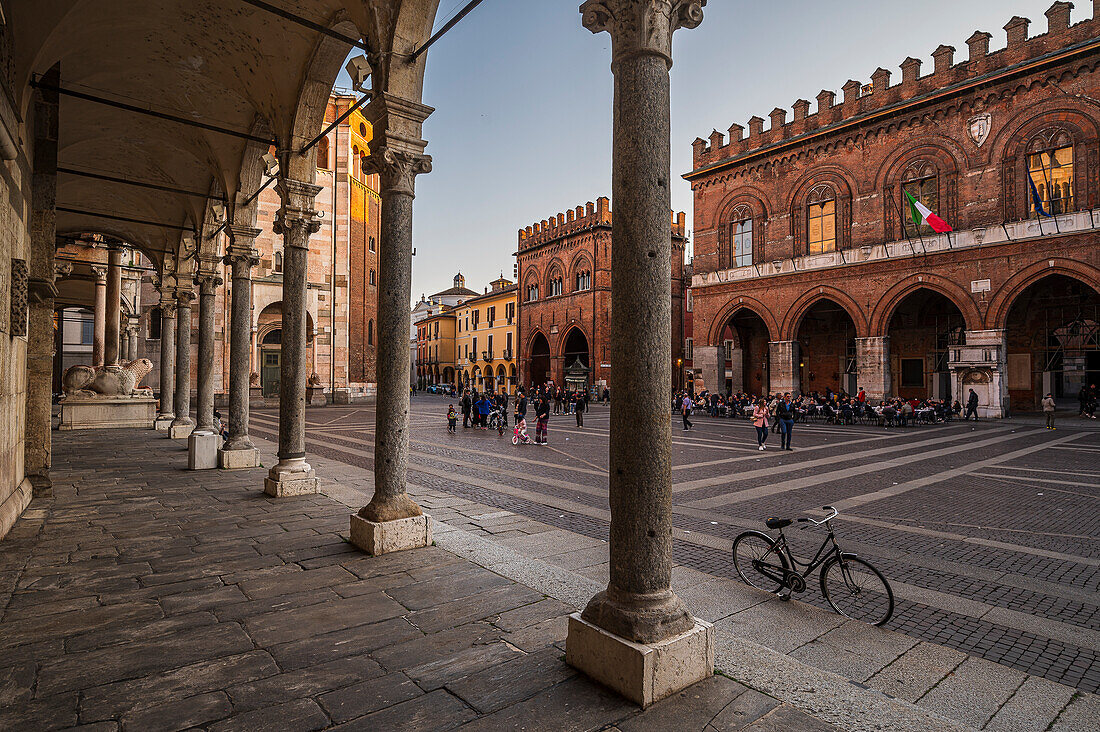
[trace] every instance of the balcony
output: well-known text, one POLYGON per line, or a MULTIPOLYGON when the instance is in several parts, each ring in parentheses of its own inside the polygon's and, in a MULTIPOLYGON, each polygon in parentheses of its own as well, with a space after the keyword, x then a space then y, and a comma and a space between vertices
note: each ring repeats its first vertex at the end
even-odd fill
POLYGON ((487 350, 482 352, 482 357, 485 362, 491 362, 494 358, 494 354, 492 350, 487 350))
POLYGON ((501 358, 504 360, 512 360, 514 356, 512 349, 504 349, 501 354, 501 358))

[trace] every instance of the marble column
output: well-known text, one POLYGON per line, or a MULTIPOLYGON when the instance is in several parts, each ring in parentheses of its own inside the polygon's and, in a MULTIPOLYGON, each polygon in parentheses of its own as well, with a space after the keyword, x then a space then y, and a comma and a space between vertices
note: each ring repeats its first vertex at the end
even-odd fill
POLYGON ((214 270, 217 260, 200 260, 200 271, 197 280, 199 287, 199 321, 196 408, 196 426, 188 438, 189 461, 187 466, 193 470, 217 468, 218 464, 218 450, 221 444, 221 437, 214 423, 214 332, 216 287, 222 283, 214 270))
POLYGON ((671 437, 668 398, 671 381, 671 313, 670 116, 670 74, 673 32, 680 27, 694 27, 701 23, 703 0, 589 0, 581 6, 584 26, 593 32, 611 33, 614 83, 612 185, 614 203, 611 296, 610 350, 615 398, 611 405, 609 454, 610 578, 607 589, 594 596, 582 613, 569 617, 566 661, 644 707, 713 673, 713 628, 693 617, 672 589, 672 484, 671 437), (655 656, 677 660, 671 664, 645 662, 655 656))
POLYGON ((228 228, 231 241, 224 262, 231 266, 231 311, 229 329, 230 346, 229 393, 229 428, 227 440, 219 452, 219 466, 224 469, 252 468, 259 465, 259 454, 248 435, 251 359, 251 269, 260 261, 253 243, 262 230, 232 224, 228 228))
POLYGON ((194 423, 190 416, 191 374, 191 360, 192 302, 195 294, 189 289, 177 289, 176 296, 177 302, 175 362, 175 392, 174 399, 175 415, 169 431, 169 437, 174 439, 186 437, 194 430, 194 423))
POLYGON ((108 267, 94 264, 91 269, 96 278, 93 317, 93 333, 92 366, 98 368, 105 365, 105 331, 107 312, 107 291, 108 267))
POLYGON ((375 98, 366 114, 376 123, 370 163, 381 179, 381 240, 379 248, 379 290, 377 310, 377 396, 374 470, 375 490, 370 502, 351 517, 351 542, 371 555, 426 546, 431 543, 431 521, 406 492, 408 465, 410 392, 407 386, 410 372, 411 286, 413 208, 416 175, 431 172, 431 157, 422 153, 426 144, 421 138, 422 124, 433 111, 431 107, 383 93, 375 98))
POLYGON ((769 393, 790 393, 797 396, 800 392, 800 345, 798 341, 778 341, 769 343, 769 393))
POLYGON ((322 187, 281 177, 276 186, 281 204, 274 226, 275 233, 282 235, 284 258, 283 270, 282 331, 280 374, 279 462, 271 469, 265 481, 265 492, 269 495, 279 497, 317 493, 317 480, 314 472, 305 459, 305 392, 309 369, 307 361, 307 286, 309 239, 321 226, 313 207, 315 198, 322 187))
POLYGON ((139 322, 136 318, 132 318, 126 329, 127 343, 127 360, 132 361, 138 359, 138 344, 139 322))
POLYGON ((176 302, 173 289, 162 285, 160 289, 161 298, 159 304, 161 315, 160 348, 159 359, 160 383, 159 412, 154 426, 158 431, 169 432, 175 417, 174 404, 176 345, 176 302))
POLYGON ((121 266, 123 254, 123 247, 119 244, 113 243, 108 246, 108 269, 106 287, 106 315, 104 327, 104 334, 103 357, 105 366, 117 366, 119 361, 120 345, 121 310, 121 296, 122 274, 121 266))
POLYGON ((856 347, 857 389, 864 389, 869 400, 881 401, 891 394, 890 341, 888 335, 878 337, 856 338, 856 347))

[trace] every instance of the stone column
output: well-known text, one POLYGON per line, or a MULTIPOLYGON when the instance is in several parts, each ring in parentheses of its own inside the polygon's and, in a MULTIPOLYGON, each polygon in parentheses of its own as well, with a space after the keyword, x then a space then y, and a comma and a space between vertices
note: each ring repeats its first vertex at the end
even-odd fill
POLYGON ((160 289, 161 296, 159 307, 161 315, 160 354, 160 399, 158 416, 155 422, 155 429, 168 433, 175 417, 174 404, 176 346, 176 302, 173 289, 163 285, 160 289))
POLYGON ((107 289, 108 267, 94 264, 91 269, 96 278, 93 317, 93 337, 92 366, 98 368, 105 365, 105 331, 107 312, 107 289))
POLYGON ((857 367, 857 389, 864 389, 869 400, 881 401, 891 394, 892 385, 891 380, 889 335, 878 337, 856 338, 857 367))
POLYGON ((139 328, 139 322, 136 318, 132 318, 126 330, 127 342, 127 359, 131 361, 139 359, 138 352, 139 342, 138 338, 139 328))
POLYGON ((219 466, 224 469, 254 468, 259 465, 259 454, 248 435, 251 358, 251 268, 260 261, 253 243, 262 230, 231 224, 228 228, 231 241, 224 261, 231 266, 231 311, 229 329, 230 346, 229 393, 229 431, 227 440, 219 452, 219 466))
POLYGON ((410 391, 406 386, 410 368, 409 334, 412 326, 410 313, 413 209, 416 176, 431 171, 431 157, 422 153, 426 144, 420 137, 422 123, 433 110, 417 103, 384 94, 376 97, 366 113, 374 124, 375 141, 369 160, 381 179, 381 236, 378 274, 383 286, 379 288, 377 316, 377 376, 376 439, 374 466, 375 490, 371 501, 351 518, 351 542, 371 555, 425 546, 431 543, 430 520, 406 493, 408 462, 410 391))
POLYGON ((265 480, 265 492, 269 495, 279 497, 317 493, 316 474, 305 460, 305 392, 309 369, 306 359, 307 317, 306 310, 309 239, 321 226, 313 208, 314 200, 321 187, 281 177, 276 187, 282 204, 274 225, 275 233, 282 235, 284 244, 281 363, 280 380, 279 460, 265 480))
POLYGON ((769 342, 770 367, 769 372, 769 393, 790 393, 794 395, 800 394, 800 345, 798 341, 769 342))
POLYGON ((174 399, 175 417, 171 424, 168 436, 174 439, 186 437, 194 430, 194 423, 190 416, 191 366, 191 341, 192 321, 191 304, 195 294, 189 289, 177 289, 176 346, 175 351, 175 394, 174 399))
MULTIPOLYGON (((725 365, 725 353, 721 354, 722 371, 728 376, 731 383, 732 394, 743 390, 744 386, 744 360, 745 354, 744 349, 734 347, 731 351, 730 366, 727 374, 725 365)), ((724 394, 726 378, 722 378, 720 385, 720 391, 724 394)))
POLYGON ((113 243, 109 245, 108 258, 108 269, 106 287, 106 317, 104 327, 104 334, 103 357, 105 366, 117 366, 119 361, 120 345, 121 305, 121 296, 122 274, 121 267, 123 252, 122 244, 113 243))
MULTIPOLYGON (((693 365, 700 370, 705 388, 716 393, 724 389, 724 380, 720 378, 724 367, 724 355, 722 346, 707 346, 696 346, 694 350, 693 365)), ((690 387, 685 382, 685 388, 690 387)))
POLYGON ((714 673, 713 627, 695 620, 671 587, 672 513, 671 434, 667 400, 671 382, 671 312, 670 89, 672 34, 677 28, 698 26, 705 0, 589 0, 581 6, 584 26, 594 32, 609 32, 612 40, 612 69, 615 81, 612 189, 614 202, 611 297, 610 349, 615 395, 611 405, 609 458, 610 576, 609 586, 569 620, 565 661, 644 707, 714 673))
POLYGON ((189 469, 212 469, 218 466, 218 452, 221 442, 221 437, 214 423, 214 331, 216 287, 222 282, 214 270, 217 260, 200 260, 200 272, 197 278, 199 289, 199 333, 198 348, 196 426, 188 438, 189 458, 189 469))

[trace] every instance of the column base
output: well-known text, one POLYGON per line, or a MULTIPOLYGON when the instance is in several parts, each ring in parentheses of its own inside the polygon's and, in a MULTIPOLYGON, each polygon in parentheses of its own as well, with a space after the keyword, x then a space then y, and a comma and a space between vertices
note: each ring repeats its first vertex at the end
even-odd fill
POLYGON ((318 493, 318 483, 315 472, 302 460, 298 459, 287 464, 281 462, 271 469, 264 483, 264 493, 273 497, 289 497, 314 494, 318 493))
POLYGON ((171 415, 167 416, 158 416, 154 422, 154 429, 159 432, 168 432, 174 420, 174 416, 171 415))
POLYGON ((219 468, 227 470, 246 469, 259 467, 259 451, 255 448, 250 448, 246 449, 229 450, 219 449, 217 453, 219 468))
POLYGON ((566 663, 644 708, 712 675, 714 667, 714 626, 696 618, 694 629, 651 645, 635 643, 615 635, 581 618, 580 612, 569 616, 566 646, 566 663))
POLYGON ((179 439, 188 437, 194 430, 194 424, 180 424, 172 423, 168 430, 168 437, 172 439, 179 439))
POLYGON ((379 523, 370 521, 355 514, 351 514, 351 543, 370 555, 375 556, 403 550, 426 547, 432 544, 431 522, 430 515, 421 515, 379 523))
POLYGON ((213 432, 192 432, 188 438, 188 470, 199 470, 214 469, 218 467, 218 453, 222 440, 220 435, 213 432))

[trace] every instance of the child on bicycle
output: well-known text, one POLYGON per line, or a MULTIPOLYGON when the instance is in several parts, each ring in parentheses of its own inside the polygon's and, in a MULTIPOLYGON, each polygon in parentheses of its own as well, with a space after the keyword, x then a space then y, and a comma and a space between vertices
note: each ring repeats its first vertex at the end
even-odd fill
POLYGON ((457 413, 453 404, 451 404, 447 412, 448 428, 448 433, 456 433, 457 419, 457 413))
POLYGON ((514 429, 514 438, 513 443, 516 444, 519 442, 528 443, 530 439, 527 432, 527 424, 524 416, 520 415, 519 420, 514 429))

